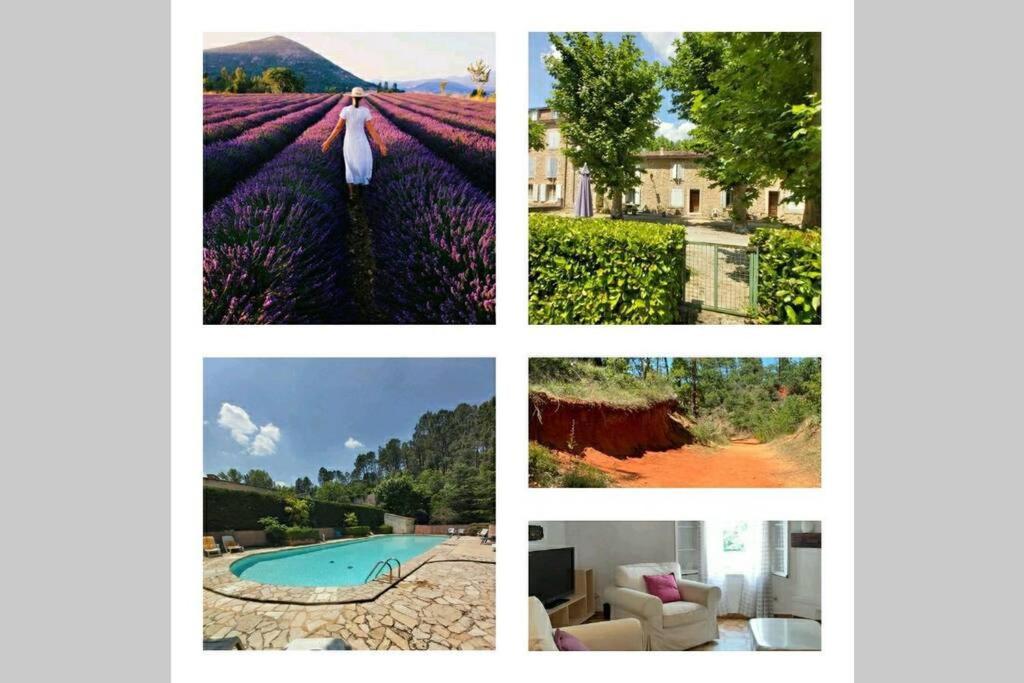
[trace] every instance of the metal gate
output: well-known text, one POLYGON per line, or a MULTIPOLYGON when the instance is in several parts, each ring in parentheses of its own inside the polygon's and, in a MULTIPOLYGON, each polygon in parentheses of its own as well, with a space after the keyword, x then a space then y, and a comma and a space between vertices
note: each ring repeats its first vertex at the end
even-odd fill
POLYGON ((758 283, 758 250, 742 246, 702 242, 686 242, 686 280, 684 286, 684 300, 686 305, 697 310, 707 310, 726 314, 749 317, 756 311, 758 283))

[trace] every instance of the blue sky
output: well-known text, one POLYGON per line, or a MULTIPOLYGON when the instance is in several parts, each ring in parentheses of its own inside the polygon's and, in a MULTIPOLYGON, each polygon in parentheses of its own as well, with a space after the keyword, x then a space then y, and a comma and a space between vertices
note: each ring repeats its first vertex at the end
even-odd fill
MULTIPOLYGON (((547 32, 531 32, 529 38, 529 107, 543 107, 550 93, 553 80, 544 67, 543 55, 551 52, 552 48, 547 32)), ((633 33, 636 43, 649 61, 667 62, 674 51, 673 42, 681 33, 648 33, 633 33)), ((662 107, 656 115, 660 123, 658 134, 673 140, 684 139, 692 126, 689 122, 669 112, 670 98, 668 91, 663 91, 662 107)), ((624 33, 607 32, 603 34, 606 40, 618 44, 624 33)))
MULTIPOLYGON (((203 49, 218 47, 275 35, 282 35, 298 42, 359 77, 375 82, 380 80, 401 81, 466 75, 466 66, 477 59, 482 59, 493 67, 495 63, 494 33, 386 32, 338 33, 215 33, 209 32, 203 34, 203 49)), ((491 81, 496 80, 496 69, 491 81)))
POLYGON ((479 403, 494 397, 494 359, 253 359, 204 359, 203 427, 204 431, 204 473, 215 473, 234 467, 243 472, 255 468, 268 470, 275 480, 291 484, 301 475, 315 480, 318 467, 349 470, 357 454, 375 449, 391 438, 410 439, 419 416, 428 411, 453 408, 460 403, 479 403))

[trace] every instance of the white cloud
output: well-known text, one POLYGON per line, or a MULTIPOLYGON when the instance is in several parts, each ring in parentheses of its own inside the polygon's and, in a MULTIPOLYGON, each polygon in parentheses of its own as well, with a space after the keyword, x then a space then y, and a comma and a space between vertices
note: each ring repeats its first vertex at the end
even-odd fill
POLYGON ((676 33, 650 32, 640 33, 651 45, 662 60, 667 62, 674 56, 676 49, 674 41, 680 35, 676 33))
POLYGON ((222 427, 230 431, 232 438, 241 445, 248 445, 250 436, 257 431, 257 427, 252 421, 246 411, 240 407, 224 402, 221 407, 218 418, 218 424, 222 427))
POLYGON ((285 487, 289 486, 289 484, 285 482, 281 481, 276 481, 275 479, 275 485, 279 487, 285 487))
POLYGON ((694 127, 693 123, 685 120, 674 123, 658 120, 658 126, 656 135, 664 137, 674 142, 683 140, 689 137, 690 132, 694 127))
POLYGON ((560 58, 560 53, 554 46, 549 44, 548 50, 541 53, 541 65, 546 67, 546 62, 548 58, 560 58))
POLYGON ((250 453, 257 456, 273 455, 276 451, 277 445, 281 435, 280 429, 271 423, 260 427, 258 434, 253 439, 250 448, 250 453))
POLYGON ((353 437, 350 436, 345 442, 345 447, 349 449, 354 449, 361 448, 365 445, 353 437))
POLYGON ((281 437, 281 430, 271 422, 259 428, 252 420, 248 413, 243 408, 224 402, 221 407, 217 421, 218 425, 229 431, 232 438, 241 446, 245 446, 250 454, 258 456, 272 455, 276 452, 277 444, 281 437))

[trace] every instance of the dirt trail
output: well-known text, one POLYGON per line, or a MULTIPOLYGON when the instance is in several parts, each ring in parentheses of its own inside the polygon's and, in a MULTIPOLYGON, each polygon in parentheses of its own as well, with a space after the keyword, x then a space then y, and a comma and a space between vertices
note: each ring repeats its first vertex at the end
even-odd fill
MULTIPOLYGON (((582 461, 611 475, 618 487, 697 487, 726 488, 752 487, 763 488, 786 487, 820 487, 820 472, 805 469, 770 445, 751 440, 737 440, 723 447, 713 448, 691 445, 665 451, 649 451, 638 457, 616 458, 591 448, 584 449, 582 461)), ((581 457, 559 452, 558 457, 566 464, 581 457)))

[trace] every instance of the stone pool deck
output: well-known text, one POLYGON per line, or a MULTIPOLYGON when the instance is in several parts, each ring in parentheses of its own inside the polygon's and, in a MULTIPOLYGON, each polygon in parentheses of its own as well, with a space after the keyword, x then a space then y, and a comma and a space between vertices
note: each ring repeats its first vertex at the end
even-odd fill
POLYGON ((223 580, 223 570, 242 555, 204 560, 203 635, 208 639, 238 636, 246 649, 280 649, 296 638, 333 637, 343 638, 354 649, 493 649, 495 645, 495 583, 494 548, 474 538, 450 539, 416 559, 395 583, 375 582, 357 592, 335 593, 343 589, 296 589, 259 585, 234 588, 230 586, 252 582, 223 580), (300 590, 297 603, 284 601, 293 590, 300 590), (271 589, 264 600, 262 590, 271 589), (362 600, 339 602, 339 598, 362 600))

